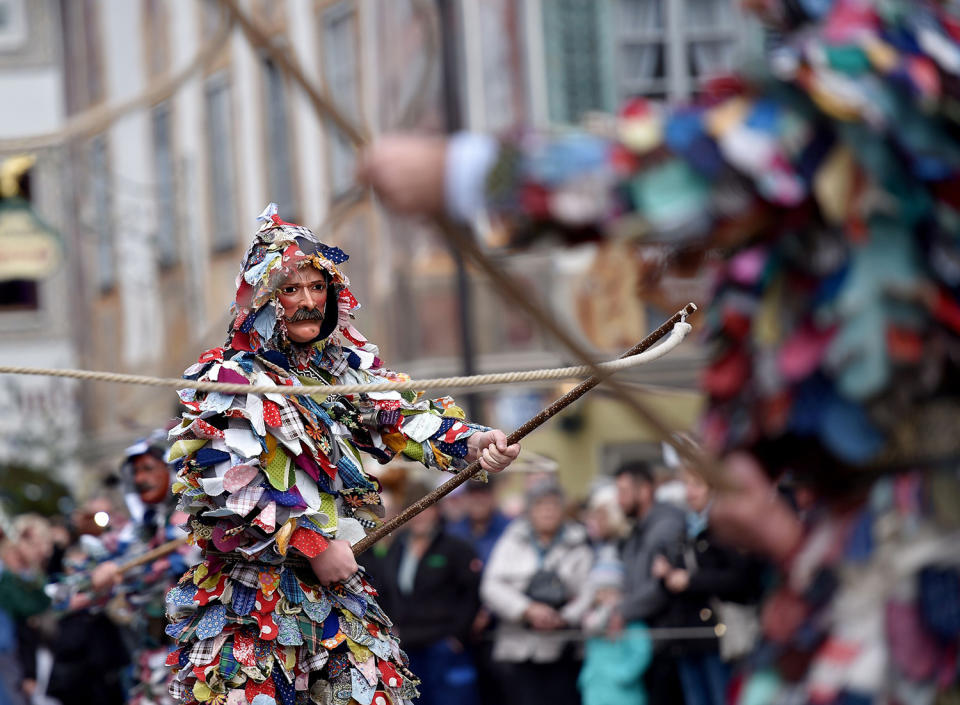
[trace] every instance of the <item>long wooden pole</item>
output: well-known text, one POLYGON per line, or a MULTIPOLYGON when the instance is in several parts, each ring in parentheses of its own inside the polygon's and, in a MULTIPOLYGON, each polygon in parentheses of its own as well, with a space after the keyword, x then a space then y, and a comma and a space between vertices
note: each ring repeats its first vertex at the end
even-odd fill
MULTIPOLYGON (((474 461, 455 476, 401 512, 392 519, 382 524, 372 531, 363 539, 353 546, 354 555, 359 555, 368 549, 379 540, 391 533, 428 507, 432 505, 477 474, 481 467, 479 461, 474 461)), ((595 376, 587 379, 565 394, 514 431, 508 437, 508 444, 517 443, 527 435, 601 383, 603 378, 595 376)), ((696 304, 689 303, 635 346, 621 355, 620 359, 639 354, 646 350, 669 333, 676 324, 697 310, 696 304)))
MULTIPOLYGON (((394 531, 428 507, 432 505, 476 475, 481 467, 478 461, 474 461, 455 476, 388 521, 373 530, 363 539, 353 546, 354 555, 358 555, 369 549, 373 544, 394 531)), ((508 444, 517 443, 537 428, 600 384, 604 378, 593 376, 582 382, 508 435, 508 444)), ((631 349, 620 355, 621 359, 642 353, 667 335, 676 324, 694 313, 698 309, 694 303, 689 303, 631 349)), ((119 574, 124 574, 137 567, 150 563, 175 551, 187 541, 186 536, 169 541, 119 566, 119 574)))

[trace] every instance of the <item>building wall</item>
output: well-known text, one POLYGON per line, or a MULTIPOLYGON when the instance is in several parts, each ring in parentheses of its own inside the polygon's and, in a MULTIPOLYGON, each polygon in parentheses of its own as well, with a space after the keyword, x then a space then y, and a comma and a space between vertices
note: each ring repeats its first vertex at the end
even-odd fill
MULTIPOLYGON (((14 2, 7 4, 15 25, 0 29, 0 93, 6 97, 4 110, 0 110, 0 139, 9 140, 57 130, 65 120, 58 39, 59 7, 53 0, 14 2)), ((75 476, 77 467, 73 459, 79 422, 75 383, 62 379, 5 375, 0 378, 0 468, 25 467, 50 472, 55 479, 75 476)), ((61 237, 62 263, 50 276, 37 282, 38 304, 36 310, 20 310, 0 305, 0 364, 64 368, 75 367, 76 359, 72 338, 71 302, 77 293, 69 271, 75 253, 61 237)), ((35 163, 28 174, 31 206, 42 219, 62 237, 67 219, 63 208, 65 152, 60 148, 50 147, 34 151, 35 163)), ((17 153, 15 146, 0 153, 0 161, 17 153)))

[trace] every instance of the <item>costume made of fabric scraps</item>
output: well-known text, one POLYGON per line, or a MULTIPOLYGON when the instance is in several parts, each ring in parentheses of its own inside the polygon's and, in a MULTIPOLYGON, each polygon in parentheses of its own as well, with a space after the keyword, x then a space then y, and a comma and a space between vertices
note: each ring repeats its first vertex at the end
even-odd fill
MULTIPOLYGON (((183 389, 179 395, 187 411, 169 436, 174 443, 170 458, 179 470, 174 490, 190 516, 189 530, 206 557, 167 596, 169 634, 179 642, 167 661, 177 672, 170 691, 185 703, 320 703, 401 704, 416 696, 416 680, 371 586, 360 572, 345 582, 322 587, 306 561, 323 553, 331 539, 359 540, 383 512, 376 482, 363 471, 361 452, 385 463, 399 453, 437 469, 455 472, 466 465, 467 437, 486 428, 464 422, 462 411, 448 398, 428 400, 413 392, 324 397, 203 393, 183 389)), ((322 244, 309 229, 281 221, 272 203, 260 217, 261 227, 244 258, 226 347, 209 350, 184 373, 187 379, 249 384, 318 385, 403 380, 406 376, 384 369, 375 347, 351 323, 358 304, 340 267, 348 258, 342 250, 322 244), (277 291, 289 276, 308 266, 325 273, 329 288, 320 334, 309 344, 290 341, 277 291)))
POLYGON ((960 433, 960 135, 960 3, 925 0, 754 0, 771 26, 763 56, 746 74, 708 83, 696 103, 663 111, 635 102, 621 114, 616 138, 576 132, 558 136, 533 135, 505 142, 467 134, 453 139, 448 150, 448 204, 468 219, 482 209, 503 222, 512 245, 524 245, 547 233, 569 238, 672 245, 680 252, 700 249, 718 252, 712 301, 703 308, 710 358, 702 383, 709 400, 701 431, 714 452, 748 451, 776 478, 785 471, 820 499, 806 514, 807 536, 788 562, 765 612, 765 643, 757 650, 736 702, 752 705, 771 703, 930 703, 958 695, 957 657, 960 634, 960 433))
MULTIPOLYGON (((124 665, 128 655, 133 670, 125 680, 125 701, 131 705, 159 705, 173 703, 168 692, 169 670, 165 665, 170 640, 165 634, 165 598, 167 591, 175 585, 188 566, 199 561, 197 548, 185 545, 168 555, 124 573, 121 582, 104 595, 96 596, 90 611, 71 612, 62 619, 63 638, 53 645, 54 657, 62 656, 54 666, 53 685, 62 690, 57 697, 77 698, 76 680, 89 674, 78 675, 71 664, 82 663, 90 649, 90 636, 85 626, 103 618, 100 611, 113 622, 122 638, 122 644, 110 643, 106 648, 118 654, 111 665, 124 665)), ((130 521, 98 537, 84 535, 65 563, 67 574, 56 586, 55 594, 60 608, 66 608, 70 598, 86 584, 84 579, 97 566, 108 561, 120 565, 132 560, 167 542, 185 536, 181 527, 187 516, 176 510, 176 500, 168 494, 162 502, 148 503, 143 501, 134 487, 133 462, 139 456, 150 455, 163 465, 167 449, 164 430, 127 447, 121 466, 121 476, 126 489, 124 497, 130 521)), ((165 479, 167 488, 171 479, 165 479)))
MULTIPOLYGON (((187 568, 199 562, 200 554, 197 548, 186 544, 169 555, 124 575, 124 581, 114 590, 122 600, 113 599, 110 614, 118 621, 129 647, 133 669, 132 685, 127 700, 128 705, 164 705, 174 702, 169 693, 170 670, 165 666, 171 640, 165 633, 165 600, 167 592, 175 586, 187 568)), ((118 531, 117 549, 111 560, 123 563, 169 541, 183 537, 184 531, 181 527, 188 517, 177 509, 175 499, 170 495, 161 503, 145 503, 133 487, 133 461, 139 456, 147 454, 163 459, 167 451, 166 440, 153 434, 150 438, 141 440, 126 449, 121 471, 124 482, 131 487, 124 497, 132 520, 118 531)))

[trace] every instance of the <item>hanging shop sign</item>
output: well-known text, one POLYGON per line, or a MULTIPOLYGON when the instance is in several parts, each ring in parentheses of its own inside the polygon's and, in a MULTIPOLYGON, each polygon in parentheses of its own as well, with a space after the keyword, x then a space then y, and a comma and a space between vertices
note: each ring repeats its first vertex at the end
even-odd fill
POLYGON ((62 259, 62 250, 60 240, 56 232, 42 222, 28 202, 20 198, 9 198, 0 202, 0 282, 11 280, 41 280, 51 275, 62 259))

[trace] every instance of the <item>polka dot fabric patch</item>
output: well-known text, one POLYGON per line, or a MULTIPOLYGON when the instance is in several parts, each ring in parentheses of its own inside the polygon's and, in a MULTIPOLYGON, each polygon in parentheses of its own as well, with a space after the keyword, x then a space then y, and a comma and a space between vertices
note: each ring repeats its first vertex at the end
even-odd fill
POLYGON ((290 545, 309 558, 315 557, 324 551, 329 544, 328 540, 320 534, 305 528, 297 528, 294 532, 290 540, 290 545))
POLYGON ((259 637, 264 640, 271 641, 277 638, 279 632, 277 624, 273 617, 272 613, 264 613, 254 612, 253 616, 256 621, 259 628, 259 637))
POLYGON ((267 400, 263 400, 263 416, 264 422, 268 427, 277 428, 281 426, 282 422, 279 407, 274 402, 267 400))

